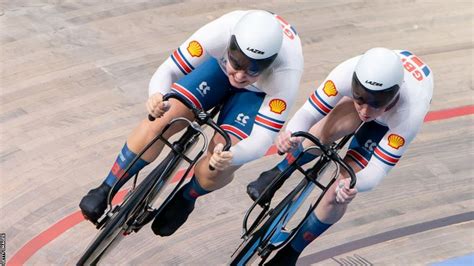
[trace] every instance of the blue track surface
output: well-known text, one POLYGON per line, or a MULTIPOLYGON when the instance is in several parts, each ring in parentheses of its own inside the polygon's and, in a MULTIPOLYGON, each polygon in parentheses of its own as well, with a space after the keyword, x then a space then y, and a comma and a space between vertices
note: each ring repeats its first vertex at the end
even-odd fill
POLYGON ((432 264, 432 266, 449 266, 470 265, 474 265, 474 253, 472 253, 467 255, 459 257, 455 257, 438 263, 432 264))

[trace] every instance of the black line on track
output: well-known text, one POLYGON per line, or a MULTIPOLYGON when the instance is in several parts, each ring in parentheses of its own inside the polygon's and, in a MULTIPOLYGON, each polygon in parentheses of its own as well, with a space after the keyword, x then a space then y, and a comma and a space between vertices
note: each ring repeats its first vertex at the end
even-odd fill
POLYGON ((368 237, 353 241, 321 251, 302 257, 298 260, 298 265, 307 265, 323 261, 342 254, 387 241, 406 236, 438 228, 460 223, 474 220, 474 211, 472 211, 437 219, 404 227, 381 233, 368 237))

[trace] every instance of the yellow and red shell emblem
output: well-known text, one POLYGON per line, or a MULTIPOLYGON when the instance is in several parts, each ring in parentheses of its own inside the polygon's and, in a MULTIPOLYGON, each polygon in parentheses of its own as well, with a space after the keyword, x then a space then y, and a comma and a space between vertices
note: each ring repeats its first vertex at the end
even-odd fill
POLYGON ((397 149, 404 145, 405 143, 405 142, 404 138, 400 136, 395 134, 390 134, 388 138, 388 145, 393 148, 396 149, 397 149))
POLYGON ((325 94, 329 97, 331 96, 335 96, 339 93, 338 92, 334 83, 330 80, 329 80, 325 82, 323 90, 325 94))
POLYGON ((286 110, 287 106, 286 102, 284 100, 280 99, 272 99, 269 103, 270 110, 275 113, 280 114, 285 110, 286 110))
POLYGON ((193 41, 190 42, 187 48, 187 50, 192 57, 200 57, 203 53, 203 49, 201 45, 198 41, 193 40, 193 41))

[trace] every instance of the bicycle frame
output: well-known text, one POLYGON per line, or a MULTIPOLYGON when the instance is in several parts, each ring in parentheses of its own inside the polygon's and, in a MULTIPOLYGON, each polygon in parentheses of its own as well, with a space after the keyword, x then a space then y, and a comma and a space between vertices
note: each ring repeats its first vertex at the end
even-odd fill
POLYGON ((162 141, 171 148, 170 152, 160 164, 135 188, 127 195, 123 203, 112 209, 109 196, 109 209, 106 215, 101 221, 96 224, 97 228, 101 230, 92 242, 78 262, 77 265, 90 264, 95 264, 114 246, 126 235, 139 230, 147 223, 151 221, 166 205, 176 193, 193 167, 208 148, 208 139, 201 129, 200 125, 208 125, 224 137, 225 141, 224 150, 228 150, 231 145, 230 137, 211 119, 219 112, 220 108, 214 108, 209 114, 196 108, 180 96, 176 94, 168 94, 163 97, 165 101, 171 98, 176 98, 192 110, 196 119, 196 123, 183 118, 179 118, 175 119, 168 124, 159 135, 154 138, 137 156, 125 170, 124 175, 141 156, 145 152, 158 140, 162 141), (186 171, 183 175, 178 183, 162 204, 160 208, 154 210, 151 205, 162 190, 172 175, 173 172, 182 160, 188 161, 189 165, 186 171), (170 128, 172 124, 179 121, 186 121, 188 126, 184 134, 176 141, 172 144, 167 141, 163 136, 166 131, 170 128), (185 153, 197 142, 199 135, 203 136, 205 140, 202 147, 193 159, 187 157, 185 153))
POLYGON ((244 218, 243 225, 243 232, 242 237, 244 241, 232 255, 233 259, 230 265, 245 265, 255 259, 257 255, 261 257, 260 266, 270 256, 271 252, 282 247, 292 240, 301 227, 318 205, 330 187, 336 180, 340 171, 340 166, 348 172, 351 178, 351 187, 355 186, 356 179, 353 171, 339 156, 336 152, 340 149, 348 142, 352 135, 346 136, 338 143, 327 147, 321 144, 318 139, 307 133, 302 132, 298 132, 292 135, 307 138, 316 145, 306 149, 276 178, 262 194, 263 195, 277 183, 279 178, 283 178, 289 171, 297 170, 302 173, 305 177, 273 210, 269 210, 269 206, 267 203, 261 212, 252 224, 248 230, 247 228, 248 218, 260 200, 258 198, 247 212, 244 218), (290 231, 286 230, 285 227, 311 193, 315 186, 319 187, 322 191, 315 203, 311 204, 309 209, 304 217, 295 228, 290 231), (314 166, 307 170, 302 169, 298 163, 303 154, 313 149, 321 150, 322 154, 314 166), (336 164, 336 171, 326 186, 319 182, 319 178, 331 161, 336 164))

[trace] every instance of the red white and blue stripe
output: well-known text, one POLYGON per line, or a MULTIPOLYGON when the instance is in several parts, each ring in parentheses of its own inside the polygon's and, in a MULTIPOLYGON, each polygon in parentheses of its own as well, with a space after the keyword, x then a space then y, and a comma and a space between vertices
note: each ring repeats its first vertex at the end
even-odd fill
POLYGON ((362 169, 366 167, 368 163, 368 160, 361 154, 358 151, 351 149, 349 150, 348 150, 346 155, 348 156, 356 162, 360 167, 362 169))
POLYGON ((401 157, 402 156, 392 154, 379 146, 377 146, 374 151, 374 156, 381 161, 386 164, 391 166, 395 166, 395 165, 399 160, 401 157))
POLYGON ((173 52, 171 56, 171 58, 183 74, 187 75, 189 73, 193 70, 194 70, 194 68, 191 64, 185 57, 181 51, 181 49, 179 48, 173 52))
POLYGON ((428 66, 426 66, 424 62, 420 60, 417 56, 412 54, 411 52, 407 51, 403 51, 399 53, 407 57, 408 57, 419 67, 420 67, 425 75, 425 76, 429 76, 430 72, 431 72, 428 66))
POLYGON ((172 87, 172 90, 179 94, 183 96, 198 108, 201 109, 202 109, 202 105, 198 98, 187 90, 187 89, 179 84, 175 83, 173 83, 171 87, 172 87))
POLYGON ((255 119, 255 123, 265 128, 275 132, 279 132, 282 127, 283 127, 284 121, 281 121, 264 115, 260 113, 258 113, 255 119))
POLYGON ((241 140, 246 138, 249 136, 245 132, 236 127, 232 125, 226 124, 222 124, 220 127, 228 133, 233 135, 239 139, 241 140))
POLYGON ((320 113, 324 116, 326 116, 333 108, 334 107, 330 105, 325 101, 324 101, 322 97, 319 94, 317 89, 310 97, 308 100, 313 107, 320 113))

